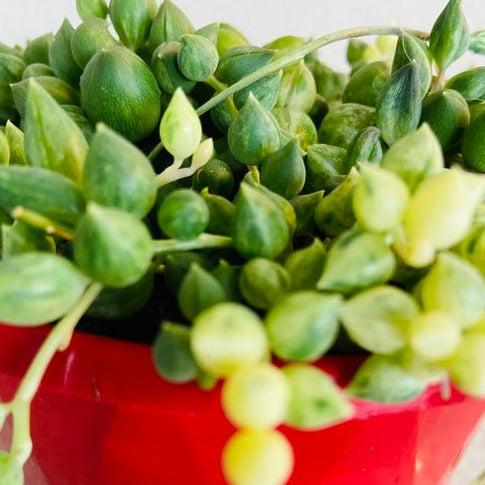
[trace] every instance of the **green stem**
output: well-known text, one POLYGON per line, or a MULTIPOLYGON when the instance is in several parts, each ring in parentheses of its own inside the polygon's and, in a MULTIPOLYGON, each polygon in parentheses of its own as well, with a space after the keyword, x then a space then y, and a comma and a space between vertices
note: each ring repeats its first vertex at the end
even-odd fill
POLYGON ((69 313, 59 321, 49 334, 36 354, 23 378, 11 403, 11 410, 13 418, 12 454, 23 464, 27 461, 32 449, 32 442, 30 434, 30 406, 50 362, 63 343, 72 333, 77 323, 102 290, 102 285, 98 283, 92 283, 69 313))
POLYGON ((11 215, 14 219, 18 219, 27 224, 44 231, 50 235, 56 235, 67 240, 72 240, 73 234, 70 229, 34 211, 25 208, 21 206, 17 206, 12 210, 11 215))
MULTIPOLYGON (((208 85, 212 87, 218 94, 224 91, 228 88, 227 84, 223 83, 217 79, 213 74, 212 76, 205 81, 208 85)), ((225 99, 226 106, 233 120, 238 114, 238 111, 235 105, 232 96, 225 99)))
POLYGON ((152 240, 152 246, 154 254, 164 254, 187 251, 196 249, 213 248, 223 248, 232 246, 232 239, 229 237, 202 233, 197 238, 189 240, 178 240, 174 239, 160 240, 152 240))

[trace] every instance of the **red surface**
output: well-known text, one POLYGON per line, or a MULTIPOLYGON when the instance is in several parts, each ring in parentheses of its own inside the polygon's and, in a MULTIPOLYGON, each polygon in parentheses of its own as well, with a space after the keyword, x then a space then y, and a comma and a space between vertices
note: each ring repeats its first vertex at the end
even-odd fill
MULTIPOLYGON (((26 468, 27 485, 224 485, 220 470, 220 456, 224 443, 234 430, 220 411, 219 390, 207 393, 192 385, 177 386, 163 382, 154 371, 149 347, 76 333, 69 350, 56 356, 47 373, 32 409, 33 456, 26 468)), ((396 406, 386 406, 355 401, 357 413, 354 419, 322 431, 303 432, 282 428, 294 446, 296 463, 290 485, 438 485, 446 475, 485 408, 485 402, 467 398, 454 391, 450 400, 444 402, 434 387, 409 404, 396 406)), ((12 396, 21 376, 47 332, 48 328, 20 329, 0 325, 0 397, 4 400, 12 396)), ((319 365, 344 385, 362 359, 358 357, 330 357, 322 360, 319 365)), ((9 423, 0 437, 0 444, 8 447, 9 423)))

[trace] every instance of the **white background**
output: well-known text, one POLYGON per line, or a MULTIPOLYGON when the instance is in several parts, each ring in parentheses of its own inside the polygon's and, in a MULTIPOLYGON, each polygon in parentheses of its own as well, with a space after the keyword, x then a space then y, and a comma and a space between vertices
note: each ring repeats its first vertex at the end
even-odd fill
MULTIPOLYGON (((429 31, 435 19, 446 4, 445 0, 266 0, 174 0, 177 5, 189 16, 196 28, 214 21, 226 21, 236 25, 254 44, 263 44, 280 35, 292 34, 307 37, 314 37, 343 28, 365 25, 385 24, 392 23, 401 26, 429 31)), ((0 0, 0 41, 10 44, 18 43, 23 44, 27 38, 33 38, 49 31, 56 32, 65 16, 75 25, 80 24, 75 9, 75 0, 0 0)), ((485 29, 485 0, 463 0, 464 10, 471 30, 485 29)), ((335 67, 343 68, 343 46, 339 48, 329 46, 321 51, 321 57, 335 67)), ((464 64, 485 64, 484 57, 467 57, 464 64)))

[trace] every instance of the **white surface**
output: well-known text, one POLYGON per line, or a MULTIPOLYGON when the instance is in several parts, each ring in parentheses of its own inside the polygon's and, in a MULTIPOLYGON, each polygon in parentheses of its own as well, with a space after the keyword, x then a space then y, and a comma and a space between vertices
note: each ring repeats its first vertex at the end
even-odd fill
MULTIPOLYGON (((405 27, 430 30, 435 19, 446 4, 445 0, 362 0, 241 0, 237 1, 225 0, 173 0, 189 16, 196 28, 214 21, 226 21, 236 25, 254 44, 263 44, 280 35, 291 34, 307 37, 313 37, 343 28, 356 26, 394 23, 405 27)), ((0 41, 10 44, 18 43, 23 44, 27 38, 33 38, 49 31, 57 31, 65 16, 75 25, 80 24, 75 9, 75 0, 0 0, 0 41)), ((464 8, 471 30, 485 29, 485 0, 463 0, 464 8)), ((342 43, 340 47, 330 46, 321 51, 321 57, 335 67, 344 68, 342 43)), ((484 64, 483 57, 468 57, 464 64, 484 64)))

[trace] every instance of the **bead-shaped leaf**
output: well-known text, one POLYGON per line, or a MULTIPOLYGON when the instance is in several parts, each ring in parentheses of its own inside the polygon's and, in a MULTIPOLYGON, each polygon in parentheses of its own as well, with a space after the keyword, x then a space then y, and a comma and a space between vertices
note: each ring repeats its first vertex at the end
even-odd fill
POLYGON ((66 177, 47 169, 21 166, 0 167, 0 207, 9 213, 18 205, 40 213, 58 222, 72 224, 77 221, 84 210, 85 204, 83 194, 76 184, 66 177))
POLYGON ((424 43, 403 30, 400 34, 396 46, 392 67, 392 72, 394 72, 410 62, 415 63, 420 81, 421 97, 424 98, 428 92, 430 88, 432 80, 432 72, 430 59, 427 51, 428 47, 424 43))
POLYGON ((344 164, 345 168, 345 172, 347 172, 359 162, 373 162, 378 163, 382 160, 383 152, 380 137, 380 131, 375 127, 368 127, 358 133, 352 142, 347 151, 344 164))
POLYGON ((309 146, 307 150, 306 167, 306 176, 305 191, 315 191, 324 190, 329 192, 336 188, 343 180, 347 173, 345 169, 345 162, 347 151, 343 148, 325 144, 315 144, 309 146))
POLYGON ((115 207, 125 210, 140 218, 144 217, 155 203, 156 193, 155 174, 150 162, 142 152, 118 134, 102 124, 98 124, 95 135, 90 146, 86 160, 83 176, 83 189, 87 198, 104 206, 115 207))
POLYGON ((146 137, 155 130, 159 122, 161 107, 161 96, 155 77, 147 65, 134 53, 125 47, 113 46, 104 49, 93 57, 86 67, 81 78, 81 104, 92 124, 103 122, 131 141, 137 141, 146 137))
POLYGON ((160 125, 160 138, 165 148, 173 155, 176 160, 183 160, 193 154, 201 142, 202 134, 202 129, 200 120, 193 107, 185 95, 182 89, 178 88, 175 92, 162 118, 160 125))
POLYGON ((485 174, 485 112, 475 118, 465 130, 461 145, 461 149, 465 167, 485 174))
POLYGON ((415 300, 407 292, 392 286, 379 286, 359 293, 345 302, 340 310, 340 317, 345 329, 352 340, 367 351, 382 354, 391 354, 405 346, 409 324, 419 314, 419 309, 415 300))
POLYGON ((76 85, 79 81, 82 71, 72 55, 71 45, 74 29, 69 21, 66 18, 60 28, 55 35, 49 50, 49 64, 56 76, 73 85, 76 85))
POLYGON ((280 137, 277 123, 268 110, 264 108, 251 93, 244 106, 233 120, 229 128, 228 135, 228 141, 230 149, 233 155, 240 161, 247 164, 261 164, 265 158, 276 151, 280 145, 280 137))
POLYGON ((430 35, 430 50, 434 59, 441 71, 444 70, 451 64, 463 55, 468 48, 470 40, 470 35, 467 23, 463 13, 461 0, 449 0, 445 8, 441 13, 433 26, 430 35))
POLYGON ((226 295, 223 287, 215 277, 196 263, 191 263, 189 269, 181 283, 178 293, 178 299, 179 307, 182 313, 188 320, 193 321, 198 314, 204 310, 216 304, 226 300, 226 295))
POLYGON ((47 33, 27 42, 27 44, 23 52, 23 58, 26 64, 40 63, 48 65, 49 63, 49 50, 51 45, 53 41, 53 37, 52 33, 47 33))
POLYGON ((16 254, 40 251, 55 252, 55 244, 52 237, 46 235, 45 231, 35 228, 20 221, 16 221, 11 226, 3 224, 1 228, 1 234, 0 238, 2 242, 1 253, 2 259, 6 259, 16 254))
POLYGON ((393 73, 390 79, 382 89, 376 106, 377 125, 381 132, 381 136, 387 144, 391 146, 394 142, 413 130, 417 129, 421 114, 421 86, 419 74, 416 63, 412 62, 403 66, 393 73))
POLYGON ((315 238, 312 244, 302 249, 294 251, 290 255, 285 262, 285 267, 290 277, 291 285, 292 289, 297 290, 314 289, 322 273, 326 257, 327 252, 324 245, 319 239, 315 238))
POLYGON ((444 166, 443 154, 440 143, 431 129, 425 122, 419 129, 410 133, 399 140, 385 153, 382 162, 383 167, 399 175, 409 188, 412 193, 426 177, 436 174, 441 171, 444 166))
POLYGON ((68 260, 54 254, 44 253, 25 253, 27 254, 16 255, 0 262, 0 320, 10 324, 30 326, 47 323, 56 319, 67 313, 80 297, 89 282, 88 278, 83 274, 68 260))
POLYGON ((117 45, 116 41, 109 31, 109 26, 106 20, 95 17, 86 19, 82 24, 77 27, 72 36, 71 46, 73 57, 80 68, 84 69, 90 59, 104 48, 117 45))
POLYGON ((347 392, 359 399, 388 403, 399 403, 408 401, 419 395, 426 388, 426 382, 416 377, 404 369, 398 358, 394 356, 373 355, 366 360, 360 367, 347 388, 347 392))
POLYGON ((485 311, 485 281, 479 271, 468 262, 451 253, 444 252, 439 254, 431 269, 420 284, 423 306, 425 310, 440 310, 450 315, 463 328, 470 327, 477 323, 485 311))
POLYGON ((108 8, 106 4, 105 0, 76 0, 76 7, 78 14, 82 20, 85 20, 92 17, 96 17, 104 19, 108 13, 108 8))
POLYGON ((285 268, 278 263, 272 261, 264 258, 254 258, 245 264, 242 268, 239 280, 239 288, 242 295, 249 304, 257 309, 268 310, 280 296, 289 290, 290 286, 290 281, 289 276, 285 268))
POLYGON ((281 84, 278 101, 278 106, 292 109, 297 111, 308 112, 314 104, 315 98, 317 93, 315 80, 310 70, 303 60, 285 70, 281 84))
POLYGON ((290 239, 290 234, 283 210, 270 198, 246 183, 242 183, 237 199, 232 232, 234 245, 238 252, 246 258, 260 256, 272 259, 281 254, 288 244, 290 239))
POLYGON ((485 100, 485 66, 480 66, 463 71, 457 74, 448 80, 445 87, 459 92, 467 101, 478 100, 478 99, 485 100))
POLYGON ((323 198, 324 191, 318 191, 307 194, 301 194, 289 200, 295 212, 297 224, 296 223, 295 234, 300 235, 312 235, 315 227, 315 210, 323 198))
POLYGON ((185 77, 193 81, 203 81, 209 78, 216 70, 219 60, 219 56, 216 48, 212 42, 203 36, 192 34, 185 34, 180 38, 181 48, 178 54, 178 64, 185 77))
MULTIPOLYGON (((79 105, 79 94, 78 90, 74 88, 66 82, 53 76, 42 76, 38 77, 35 77, 35 82, 45 90, 59 105, 79 105)), ((28 78, 11 85, 12 92, 14 99, 15 105, 21 116, 25 118, 26 114, 26 106, 29 89, 32 80, 28 78)))
POLYGON ((409 189, 399 176, 390 171, 377 166, 367 164, 362 166, 360 172, 361 176, 355 188, 352 201, 354 213, 358 222, 366 229, 372 232, 380 232, 389 231, 400 224, 407 203, 409 199, 409 189))
POLYGON ((469 50, 477 54, 480 54, 485 55, 485 28, 484 30, 480 30, 475 32, 471 34, 469 46, 469 50))
POLYGON ((209 193, 208 188, 202 190, 201 194, 204 199, 209 211, 209 222, 207 226, 207 232, 222 235, 230 235, 234 217, 235 207, 233 203, 221 196, 209 193))
POLYGON ((261 183, 271 190, 288 199, 289 199, 299 194, 303 187, 305 182, 305 167, 298 140, 294 139, 269 156, 263 163, 261 167, 261 183))
POLYGON ((167 93, 172 94, 180 87, 185 93, 189 93, 195 86, 195 82, 188 79, 184 76, 180 69, 177 58, 181 48, 180 42, 174 41, 170 41, 159 45, 153 54, 151 62, 151 67, 160 87, 167 93))
POLYGON ((135 51, 144 44, 148 38, 153 19, 156 15, 157 11, 157 7, 156 0, 111 0, 109 7, 109 13, 115 29, 124 45, 129 48, 135 51))
POLYGON ((353 191, 360 177, 359 172, 353 167, 349 173, 336 189, 322 199, 315 210, 315 221, 318 228, 322 233, 328 236, 334 237, 338 235, 343 231, 350 228, 355 221, 355 218, 352 206, 353 195, 353 191))
POLYGON ((324 270, 317 284, 317 288, 321 290, 342 292, 348 294, 375 285, 384 283, 390 279, 395 269, 395 256, 381 235, 371 233, 355 228, 342 234, 334 243, 329 250, 324 270))
POLYGON ((168 322, 163 322, 159 333, 155 341, 153 349, 153 359, 157 370, 163 379, 169 382, 180 383, 185 383, 194 380, 197 376, 199 371, 191 352, 190 347, 190 330, 185 326, 179 324, 168 322))
POLYGON ((81 219, 74 234, 73 245, 74 258, 79 267, 92 278, 110 287, 122 287, 132 284, 141 278, 146 272, 152 257, 151 235, 145 225, 132 215, 119 209, 102 207, 92 202, 88 204, 86 213, 81 219))
POLYGON ((25 153, 29 165, 46 168, 65 175, 77 183, 81 181, 83 167, 88 147, 87 143, 81 131, 65 112, 47 92, 38 84, 34 81, 30 81, 29 93, 27 98, 25 124, 25 153))
POLYGON ((8 165, 10 161, 10 148, 8 140, 6 136, 3 132, 4 131, 0 131, 0 165, 8 165))
POLYGON ((338 332, 338 313, 341 300, 340 295, 323 295, 315 291, 301 291, 292 293, 279 299, 266 315, 265 322, 271 347, 276 356, 287 361, 313 362, 323 356, 334 343, 338 332))
POLYGON ((170 0, 164 0, 161 5, 156 16, 153 21, 150 32, 149 39, 149 43, 152 50, 156 48, 161 44, 168 41, 179 41, 182 35, 189 34, 194 32, 194 28, 192 24, 185 14, 170 0))
POLYGON ((289 407, 285 423, 294 428, 308 431, 321 429, 333 425, 350 417, 353 413, 353 407, 348 401, 344 393, 337 386, 332 378, 316 367, 305 364, 290 364, 282 369, 290 384, 291 396, 289 407))

